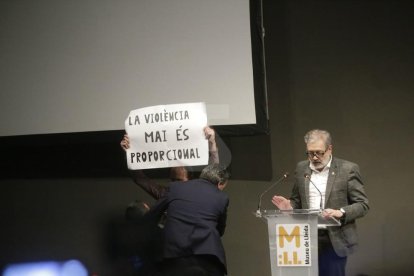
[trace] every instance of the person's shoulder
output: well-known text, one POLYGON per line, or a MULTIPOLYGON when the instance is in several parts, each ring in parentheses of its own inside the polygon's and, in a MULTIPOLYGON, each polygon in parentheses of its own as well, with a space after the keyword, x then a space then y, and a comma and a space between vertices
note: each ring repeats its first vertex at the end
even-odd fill
POLYGON ((213 196, 224 206, 228 206, 230 201, 229 197, 227 193, 218 189, 212 193, 212 197, 213 196))
POLYGON ((181 188, 186 184, 191 181, 193 180, 188 180, 190 181, 173 181, 169 183, 168 182, 167 188, 168 186, 168 190, 174 190, 180 188, 181 188))
POLYGON ((199 187, 207 180, 199 179, 190 179, 192 180, 182 181, 174 181, 169 183, 168 186, 170 191, 174 191, 191 190, 197 188, 195 187, 199 187))
POLYGON ((303 161, 299 161, 297 164, 297 168, 305 168, 309 167, 309 160, 301 160, 303 161))
POLYGON ((222 191, 219 192, 222 194, 222 198, 226 201, 228 202, 229 201, 229 197, 228 194, 222 191))
POLYGON ((335 157, 333 157, 332 162, 335 165, 341 167, 348 168, 352 168, 357 167, 358 169, 359 165, 357 163, 343 159, 335 157))

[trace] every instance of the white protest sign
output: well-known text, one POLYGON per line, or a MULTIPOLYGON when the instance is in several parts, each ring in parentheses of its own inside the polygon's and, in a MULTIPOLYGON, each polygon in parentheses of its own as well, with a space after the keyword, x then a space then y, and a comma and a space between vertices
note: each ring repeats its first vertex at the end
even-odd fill
POLYGON ((169 167, 207 165, 209 156, 208 147, 208 142, 204 134, 204 129, 207 125, 206 107, 204 103, 188 103, 184 104, 161 105, 142 108, 131 111, 125 122, 125 130, 129 137, 130 147, 127 151, 127 161, 129 169, 145 169, 169 167))

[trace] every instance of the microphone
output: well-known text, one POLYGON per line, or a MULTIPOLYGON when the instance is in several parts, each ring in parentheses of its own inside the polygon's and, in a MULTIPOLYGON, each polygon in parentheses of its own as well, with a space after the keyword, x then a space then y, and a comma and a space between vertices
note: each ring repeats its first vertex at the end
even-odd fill
POLYGON ((288 172, 284 172, 286 173, 274 183, 270 186, 263 192, 261 193, 259 197, 258 208, 256 212, 256 215, 259 216, 261 215, 261 203, 263 195, 267 193, 267 192, 278 184, 280 183, 289 176, 289 174, 288 172))
POLYGON ((311 179, 310 175, 306 173, 304 175, 305 179, 308 179, 310 183, 314 186, 319 193, 320 195, 320 210, 322 210, 323 204, 323 199, 322 194, 321 192, 313 182, 311 179))

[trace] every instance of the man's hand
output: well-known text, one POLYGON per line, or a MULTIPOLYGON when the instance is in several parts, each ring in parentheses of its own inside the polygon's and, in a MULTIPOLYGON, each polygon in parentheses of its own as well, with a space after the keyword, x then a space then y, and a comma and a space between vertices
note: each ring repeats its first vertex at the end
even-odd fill
POLYGON ((127 134, 126 133, 120 143, 121 148, 125 151, 128 149, 129 149, 130 145, 129 147, 129 138, 127 134))
POLYGON ((333 217, 338 219, 342 217, 343 215, 343 214, 340 210, 330 209, 328 209, 330 208, 323 210, 322 214, 325 218, 329 217, 333 217))
POLYGON ((210 126, 206 126, 204 129, 205 137, 208 141, 209 143, 209 151, 211 152, 215 152, 217 151, 217 147, 215 137, 215 131, 214 129, 209 127, 210 126))
POLYGON ((275 195, 272 199, 272 203, 281 210, 289 210, 293 209, 291 205, 290 200, 287 199, 282 196, 280 196, 275 195))
POLYGON ((210 143, 215 143, 215 130, 211 128, 208 126, 207 125, 204 129, 205 136, 206 138, 209 142, 210 143))

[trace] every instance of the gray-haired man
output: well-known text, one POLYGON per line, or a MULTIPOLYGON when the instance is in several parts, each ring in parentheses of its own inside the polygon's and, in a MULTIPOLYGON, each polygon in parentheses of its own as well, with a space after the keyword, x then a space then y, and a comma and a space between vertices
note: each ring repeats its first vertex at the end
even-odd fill
POLYGON ((345 269, 347 256, 354 251, 357 242, 357 234, 355 220, 366 215, 369 209, 368 201, 357 164, 337 158, 332 155, 333 148, 331 135, 325 130, 314 129, 308 132, 305 137, 307 160, 298 162, 295 173, 295 181, 290 200, 276 194, 271 201, 280 209, 324 209, 323 214, 328 217, 335 217, 343 223, 340 227, 330 227, 318 230, 319 268, 319 275, 328 276, 345 276, 345 269))

